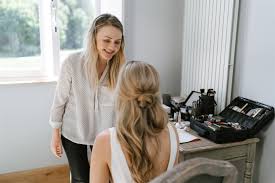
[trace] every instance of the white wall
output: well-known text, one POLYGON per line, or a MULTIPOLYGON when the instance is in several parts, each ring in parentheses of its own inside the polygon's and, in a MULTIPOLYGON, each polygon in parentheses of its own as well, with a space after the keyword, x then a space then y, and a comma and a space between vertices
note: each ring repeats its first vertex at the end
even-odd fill
POLYGON ((147 62, 155 66, 160 73, 161 83, 161 93, 170 93, 174 95, 179 95, 180 91, 181 71, 181 61, 182 15, 182 0, 176 0, 171 1, 165 0, 133 0, 129 1, 125 0, 125 21, 126 43, 126 52, 127 60, 138 60, 147 62))
POLYGON ((39 83, 37 84, 2 85, 0 85, 0 174, 10 172, 30 169, 65 163, 65 157, 58 161, 50 152, 50 148, 49 148, 51 136, 51 129, 48 123, 50 107, 52 102, 55 87, 55 83, 39 83))
MULTIPOLYGON (((241 0, 240 15, 236 62, 233 96, 238 96, 238 95, 256 100, 270 105, 274 107, 275 105, 275 25, 275 0, 241 0)), ((275 124, 274 120, 260 135, 261 140, 257 147, 255 178, 255 183, 273 183, 275 179, 274 168, 275 170, 275 124)))

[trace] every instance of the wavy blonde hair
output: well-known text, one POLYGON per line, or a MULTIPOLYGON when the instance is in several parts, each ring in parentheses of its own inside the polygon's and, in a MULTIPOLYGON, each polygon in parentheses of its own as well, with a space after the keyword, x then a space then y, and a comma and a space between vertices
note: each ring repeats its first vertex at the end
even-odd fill
POLYGON ((108 87, 113 89, 116 85, 119 72, 119 71, 121 67, 125 62, 124 49, 124 45, 123 26, 117 17, 114 16, 110 14, 101 14, 94 20, 88 32, 86 49, 83 56, 84 56, 85 62, 84 66, 87 73, 88 78, 90 82, 91 87, 94 88, 98 85, 98 78, 97 65, 99 58, 98 52, 96 44, 96 37, 98 30, 105 26, 110 26, 110 25, 117 28, 121 31, 122 34, 121 45, 119 50, 113 57, 109 62, 110 66, 108 71, 109 75, 108 82, 108 87))
POLYGON ((148 139, 154 139, 158 144, 157 136, 167 125, 168 121, 168 117, 161 105, 159 90, 159 77, 158 73, 152 65, 142 62, 136 61, 126 62, 119 75, 118 83, 116 89, 116 111, 117 133, 118 139, 127 158, 131 174, 136 183, 141 183, 148 182, 152 177, 153 163, 151 158, 149 155, 147 147, 148 139))

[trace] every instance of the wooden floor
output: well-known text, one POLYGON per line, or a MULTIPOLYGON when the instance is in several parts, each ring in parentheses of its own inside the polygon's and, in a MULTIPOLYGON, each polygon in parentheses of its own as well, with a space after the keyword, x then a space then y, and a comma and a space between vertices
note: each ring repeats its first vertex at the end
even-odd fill
POLYGON ((25 171, 15 172, 14 173, 0 174, 0 183, 69 183, 69 167, 66 165, 58 165, 60 166, 55 166, 25 171))

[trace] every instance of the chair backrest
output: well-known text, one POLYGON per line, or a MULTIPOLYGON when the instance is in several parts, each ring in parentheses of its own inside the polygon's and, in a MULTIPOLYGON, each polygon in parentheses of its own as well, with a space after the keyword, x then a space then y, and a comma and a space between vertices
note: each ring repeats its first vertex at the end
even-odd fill
POLYGON ((202 183, 209 182, 214 182, 218 181, 222 183, 237 183, 237 178, 238 172, 235 166, 230 163, 231 162, 226 161, 209 159, 205 158, 195 158, 182 162, 177 165, 172 169, 157 177, 150 182, 151 183, 182 183, 197 182, 202 183), (213 177, 214 177, 216 181, 213 181, 213 177), (211 181, 209 181, 208 177, 209 179, 210 177, 211 181), (199 177, 199 182, 198 180, 199 177))

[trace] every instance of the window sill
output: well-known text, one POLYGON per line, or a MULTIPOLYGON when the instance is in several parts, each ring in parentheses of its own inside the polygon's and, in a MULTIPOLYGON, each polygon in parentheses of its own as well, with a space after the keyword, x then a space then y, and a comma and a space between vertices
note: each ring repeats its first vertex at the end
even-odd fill
POLYGON ((26 77, 22 78, 0 78, 0 85, 6 85, 23 84, 27 84, 44 83, 52 83, 50 82, 54 83, 57 82, 57 77, 26 77))

